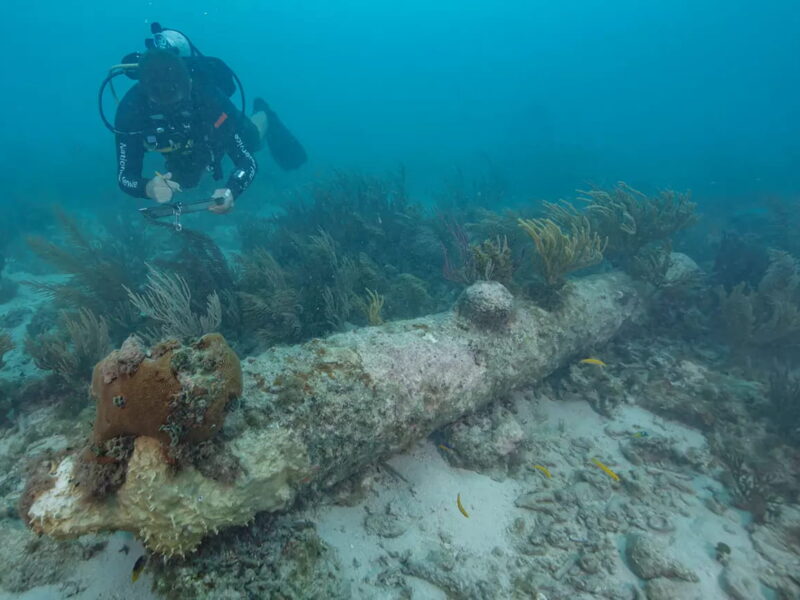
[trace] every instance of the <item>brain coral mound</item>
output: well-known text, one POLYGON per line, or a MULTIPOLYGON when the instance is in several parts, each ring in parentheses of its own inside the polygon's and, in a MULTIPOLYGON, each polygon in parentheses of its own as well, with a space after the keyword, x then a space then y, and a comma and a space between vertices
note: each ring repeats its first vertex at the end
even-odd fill
POLYGON ((236 355, 220 334, 208 334, 187 347, 173 340, 159 343, 147 353, 138 338, 129 338, 119 350, 115 350, 95 367, 91 387, 92 394, 97 403, 97 414, 94 427, 93 442, 99 444, 120 436, 147 436, 159 440, 165 449, 173 449, 180 444, 195 443, 211 438, 222 426, 227 403, 242 393, 241 366, 236 355))

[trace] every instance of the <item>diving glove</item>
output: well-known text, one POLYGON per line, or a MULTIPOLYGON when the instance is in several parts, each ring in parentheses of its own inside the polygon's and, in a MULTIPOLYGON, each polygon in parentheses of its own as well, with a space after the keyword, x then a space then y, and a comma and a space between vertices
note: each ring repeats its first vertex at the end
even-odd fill
POLYGON ((179 183, 171 180, 172 174, 168 173, 164 174, 156 173, 156 176, 148 181, 146 185, 145 190, 147 197, 159 203, 167 203, 172 200, 174 192, 178 192, 182 191, 179 183))

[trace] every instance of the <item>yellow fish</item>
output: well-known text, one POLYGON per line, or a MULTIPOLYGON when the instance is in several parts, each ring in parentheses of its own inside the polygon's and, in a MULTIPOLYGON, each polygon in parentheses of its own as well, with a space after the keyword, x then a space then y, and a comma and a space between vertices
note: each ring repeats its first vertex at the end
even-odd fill
POLYGON ((460 494, 460 492, 457 496, 457 506, 460 512, 467 518, 469 518, 469 514, 468 513, 465 509, 461 501, 460 494))
POLYGON ((596 466, 597 466, 602 470, 610 477, 616 481, 620 481, 620 477, 612 470, 597 459, 593 458, 592 460, 596 466))
POLYGON ((552 476, 549 470, 547 467, 540 465, 536 464, 538 465, 532 465, 532 468, 540 470, 547 478, 552 478, 552 476))
POLYGON ((131 573, 131 582, 136 582, 142 573, 147 562, 147 556, 145 553, 136 560, 131 573))
POLYGON ((585 364, 589 364, 598 366, 603 367, 607 366, 606 363, 599 359, 589 357, 591 358, 586 358, 579 361, 580 363, 585 364))

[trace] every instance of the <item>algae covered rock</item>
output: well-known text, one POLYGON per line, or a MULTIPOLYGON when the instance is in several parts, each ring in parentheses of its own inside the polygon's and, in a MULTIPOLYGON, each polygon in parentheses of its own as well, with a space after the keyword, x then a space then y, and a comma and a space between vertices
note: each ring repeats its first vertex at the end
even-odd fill
POLYGON ((521 450, 525 441, 525 435, 521 425, 512 413, 498 405, 494 405, 489 409, 463 418, 442 430, 447 446, 453 452, 446 452, 446 459, 455 465, 487 474, 498 481, 504 479, 512 465, 519 461, 521 450))
POLYGON ((678 561, 667 556, 667 547, 653 536, 638 534, 630 534, 627 538, 627 558, 630 569, 640 578, 648 580, 660 577, 695 582, 700 581, 697 575, 678 561))
POLYGON ((692 279, 701 277, 703 273, 702 270, 693 259, 684 253, 676 252, 672 252, 669 257, 669 265, 664 278, 664 285, 675 285, 692 279))

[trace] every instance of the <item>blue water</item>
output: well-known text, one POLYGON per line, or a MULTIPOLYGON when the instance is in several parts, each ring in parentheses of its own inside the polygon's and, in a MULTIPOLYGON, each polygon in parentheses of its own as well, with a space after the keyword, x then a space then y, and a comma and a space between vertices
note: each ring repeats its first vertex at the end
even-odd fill
MULTIPOLYGON (((313 463, 299 493, 333 484, 324 463, 328 450, 383 460, 390 444, 348 413, 343 396, 374 378, 367 368, 353 380, 335 356, 322 360, 328 334, 371 326, 370 341, 394 330, 383 323, 440 313, 439 317, 412 326, 426 343, 446 334, 516 344, 540 339, 515 329, 515 311, 541 308, 546 342, 562 318, 566 343, 587 329, 585 310, 560 311, 575 291, 569 279, 589 274, 611 282, 582 290, 614 290, 619 311, 632 311, 633 288, 608 270, 621 269, 637 280, 646 316, 608 345, 588 339, 573 358, 552 351, 561 367, 524 400, 586 400, 613 428, 558 420, 560 450, 552 485, 561 487, 564 457, 580 486, 588 486, 573 461, 591 438, 615 437, 617 408, 633 402, 700 431, 710 447, 707 458, 648 440, 646 452, 675 462, 674 469, 719 481, 711 511, 727 502, 738 510, 723 530, 740 541, 797 499, 800 463, 800 241, 800 12, 797 0, 583 0, 405 0, 279 0, 74 2, 4 0, 0 33, 0 493, 0 539, 8 526, 31 537, 0 545, 7 570, 0 573, 0 592, 16 574, 13 592, 62 583, 90 553, 90 547, 35 538, 18 521, 47 487, 63 446, 81 460, 72 494, 90 501, 111 499, 125 480, 134 437, 153 434, 134 418, 124 435, 107 441, 93 432, 88 390, 96 364, 135 333, 150 343, 173 336, 188 344, 202 332, 220 331, 243 362, 275 347, 309 342, 318 360, 308 373, 276 352, 284 371, 272 379, 248 367, 244 397, 227 403, 225 421, 206 447, 188 437, 212 404, 192 400, 183 368, 201 368, 184 353, 171 365, 183 390, 164 399, 171 412, 158 427, 172 469, 196 467, 205 477, 228 483, 239 476, 229 444, 246 429, 294 427, 313 463), (254 97, 264 97, 306 149, 309 162, 287 173, 262 149, 256 178, 227 216, 183 215, 183 231, 145 221, 135 209, 155 204, 119 190, 115 141, 98 116, 98 91, 110 68, 144 46, 153 22, 183 31, 204 54, 223 59, 243 82, 250 114, 254 97), (517 220, 544 216, 542 201, 572 200, 578 190, 596 190, 585 220, 550 212, 553 222, 517 220), (598 188, 621 196, 629 205, 605 203, 598 188), (486 278, 497 286, 463 289, 486 278)), ((275 590, 295 540, 317 553, 315 538, 288 516, 263 516, 248 530, 224 530, 184 563, 149 563, 147 576, 184 599, 194 586, 218 578, 221 590, 252 589, 244 565, 261 564, 262 590, 275 590), (234 552, 245 559, 231 567, 234 552)), ((431 437, 441 450, 468 458, 446 462, 461 471, 528 481, 538 438, 502 408, 459 439, 452 423, 431 437)), ((94 579, 139 599, 131 574, 141 552, 137 543, 118 536, 107 549, 117 567, 94 579)), ((646 492, 649 457, 620 473, 619 500, 650 512, 660 491, 646 492)), ((408 562, 381 545, 373 558, 382 571, 368 585, 407 575, 408 562)), ((408 413, 371 383, 375 405, 401 428, 408 413)), ((509 583, 532 582, 535 569, 554 587, 573 583, 551 578, 552 562, 542 561, 509 583)), ((425 409, 445 411, 448 387, 432 380, 425 409)), ((146 350, 131 340, 117 366, 138 369, 146 350)), ((178 199, 201 200, 221 185, 209 176, 178 199)), ((148 180, 164 169, 163 156, 151 152, 140 175, 148 180)), ((477 369, 493 368, 497 361, 470 342, 477 369)), ((784 546, 798 545, 800 526, 786 516, 784 546)), ((486 378, 496 390, 521 383, 510 372, 486 378)), ((483 377, 469 373, 463 393, 483 396, 483 377)), ((134 412, 137 399, 113 394, 113 408, 134 412)), ((684 514, 670 489, 663 495, 665 512, 684 514)), ((775 569, 763 585, 795 587, 775 569)), ((520 570, 536 552, 505 555, 520 570)), ((739 553, 755 580, 762 561, 739 553)), ((703 540, 707 568, 719 539, 703 540)), ((589 520, 581 513, 553 516, 553 522, 589 520)), ((115 100, 106 92, 102 106, 113 122, 115 100)), ((344 579, 358 576, 356 561, 344 565, 344 579)), ((421 438, 428 434, 408 418, 409 431, 421 438)), ((120 98, 132 82, 114 79, 120 98)), ((226 158, 223 181, 234 170, 226 158)))
MULTIPOLYGON (((687 189, 728 202, 757 194, 793 194, 800 181, 799 55, 800 17, 794 1, 671 1, 465 2, 280 1, 91 3, 6 1, 0 46, 4 58, 0 160, 5 202, 53 201, 126 206, 127 200, 116 190, 112 135, 101 126, 96 109, 97 88, 107 69, 127 53, 141 48, 152 20, 185 31, 204 53, 225 59, 241 77, 250 98, 263 94, 305 145, 312 159, 305 173, 336 167, 381 171, 403 163, 417 192, 426 194, 456 169, 499 169, 513 192, 523 198, 569 196, 576 187, 625 180, 635 185, 687 189)), ((260 184, 283 177, 264 156, 260 184)))

